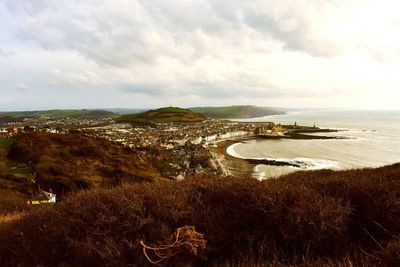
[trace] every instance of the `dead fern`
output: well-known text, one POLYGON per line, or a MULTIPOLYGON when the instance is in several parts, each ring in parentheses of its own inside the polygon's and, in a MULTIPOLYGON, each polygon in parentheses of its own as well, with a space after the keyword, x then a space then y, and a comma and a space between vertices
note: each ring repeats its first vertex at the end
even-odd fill
POLYGON ((200 233, 196 231, 194 226, 185 226, 179 228, 175 230, 174 236, 172 238, 171 244, 161 245, 157 247, 152 247, 145 244, 143 240, 139 241, 143 248, 143 253, 150 263, 155 264, 160 264, 164 263, 169 259, 176 255, 181 253, 185 251, 193 255, 198 255, 199 251, 204 252, 207 242, 204 238, 204 234, 200 233), (152 252, 153 256, 151 258, 148 252, 152 252))

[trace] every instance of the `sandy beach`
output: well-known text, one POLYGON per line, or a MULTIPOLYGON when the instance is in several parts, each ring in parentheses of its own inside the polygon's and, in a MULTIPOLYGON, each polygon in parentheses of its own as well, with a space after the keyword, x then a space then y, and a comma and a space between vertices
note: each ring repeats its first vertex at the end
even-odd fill
POLYGON ((219 155, 223 155, 223 157, 220 157, 221 162, 224 166, 230 173, 231 176, 238 177, 244 177, 248 176, 249 177, 252 175, 254 168, 257 164, 250 163, 246 160, 234 157, 228 154, 226 151, 228 147, 236 143, 244 142, 244 141, 252 139, 252 137, 244 137, 246 138, 241 138, 221 141, 217 142, 217 148, 210 148, 210 151, 219 155))

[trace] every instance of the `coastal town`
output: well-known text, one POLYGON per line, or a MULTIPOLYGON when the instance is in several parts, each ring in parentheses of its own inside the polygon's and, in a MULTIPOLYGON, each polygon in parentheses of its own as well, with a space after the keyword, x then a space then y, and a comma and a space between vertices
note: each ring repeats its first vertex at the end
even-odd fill
MULTIPOLYGON (((228 140, 257 138, 310 138, 310 136, 298 132, 313 132, 322 130, 314 126, 307 127, 294 125, 283 125, 270 122, 257 123, 253 122, 241 122, 224 120, 208 119, 201 122, 191 123, 160 123, 153 125, 136 126, 128 123, 118 123, 114 116, 94 118, 76 118, 72 117, 52 118, 27 118, 17 121, 9 121, 0 127, 0 138, 9 138, 25 132, 47 132, 55 134, 66 134, 77 133, 94 138, 101 138, 128 147, 137 153, 151 159, 151 164, 160 171, 163 176, 178 181, 188 178, 203 176, 228 176, 232 174, 223 163, 226 154, 217 149, 219 142, 228 140)), ((311 138, 323 138, 323 136, 314 136, 311 138)))
MULTIPOLYGON (((207 175, 231 175, 221 162, 224 155, 215 152, 212 148, 216 147, 219 141, 235 138, 252 137, 260 125, 256 123, 233 122, 220 120, 208 120, 198 123, 177 124, 173 123, 163 123, 152 126, 135 126, 125 123, 116 123, 112 117, 89 119, 66 118, 54 119, 32 118, 3 124, 0 130, 0 137, 9 138, 25 132, 42 131, 57 134, 64 134, 77 133, 96 138, 102 138, 128 147, 137 153, 145 155, 152 160, 152 165, 157 168, 164 177, 176 180, 207 175)), ((264 127, 270 124, 263 124, 264 127)))

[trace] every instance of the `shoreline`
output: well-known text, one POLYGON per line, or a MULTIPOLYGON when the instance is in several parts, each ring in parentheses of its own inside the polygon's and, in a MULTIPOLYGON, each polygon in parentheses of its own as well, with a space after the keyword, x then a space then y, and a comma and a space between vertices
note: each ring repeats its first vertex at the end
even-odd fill
POLYGON ((229 176, 238 177, 252 177, 254 172, 254 168, 259 164, 254 164, 249 162, 245 159, 237 158, 232 156, 227 153, 227 148, 234 144, 243 142, 249 140, 257 139, 257 136, 248 136, 244 137, 233 138, 227 140, 223 140, 216 142, 217 146, 216 148, 210 148, 210 151, 214 153, 223 157, 219 159, 224 168, 229 171, 229 176))
POLYGON ((232 156, 227 152, 227 148, 235 144, 242 143, 249 140, 260 139, 305 139, 309 140, 320 139, 346 139, 348 138, 337 136, 313 135, 313 133, 323 133, 338 132, 341 130, 333 129, 316 129, 301 129, 293 131, 285 136, 255 135, 236 137, 226 140, 221 140, 216 142, 217 146, 216 148, 209 148, 210 152, 214 154, 214 157, 221 166, 225 175, 236 177, 254 177, 255 169, 258 165, 263 164, 272 166, 293 167, 301 168, 300 163, 294 162, 288 162, 271 159, 245 159, 232 156))
POLYGON ((217 146, 216 148, 208 148, 215 156, 214 157, 222 167, 222 168, 227 176, 240 177, 254 177, 255 169, 258 165, 263 164, 272 166, 301 167, 298 163, 264 159, 245 159, 232 156, 227 152, 227 148, 232 145, 255 139, 306 139, 310 140, 317 139, 346 139, 348 138, 333 136, 320 136, 309 134, 310 133, 316 133, 320 132, 324 133, 331 132, 339 132, 339 130, 329 129, 314 129, 307 131, 296 131, 287 136, 269 136, 255 135, 233 138, 226 140, 221 140, 216 142, 217 146))

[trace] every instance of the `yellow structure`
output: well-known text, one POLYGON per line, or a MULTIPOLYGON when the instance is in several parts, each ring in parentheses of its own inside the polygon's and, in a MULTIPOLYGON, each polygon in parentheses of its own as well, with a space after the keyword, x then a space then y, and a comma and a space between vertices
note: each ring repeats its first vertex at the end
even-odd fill
POLYGON ((28 203, 33 205, 48 204, 52 204, 56 203, 56 194, 51 193, 53 192, 47 192, 42 190, 30 200, 29 199, 28 203))

